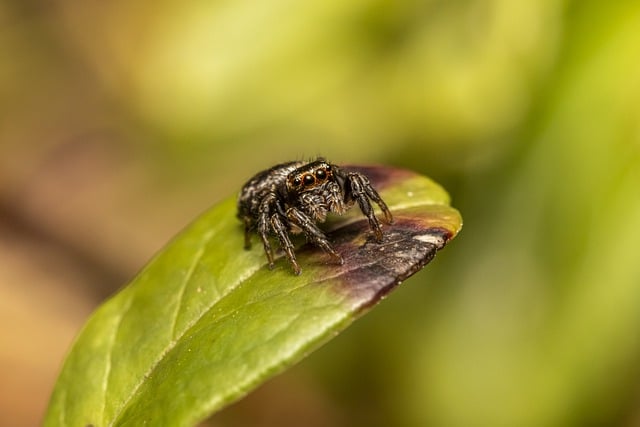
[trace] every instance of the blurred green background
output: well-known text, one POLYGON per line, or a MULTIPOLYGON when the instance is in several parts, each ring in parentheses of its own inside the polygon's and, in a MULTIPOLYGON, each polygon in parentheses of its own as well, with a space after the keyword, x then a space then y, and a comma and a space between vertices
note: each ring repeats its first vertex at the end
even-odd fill
POLYGON ((640 1, 510 0, 198 1, 85 2, 6 0, 0 3, 0 322, 0 425, 38 425, 66 350, 90 311, 133 276, 151 255, 204 208, 236 192, 252 173, 285 160, 324 156, 337 163, 381 163, 416 169, 444 184, 466 220, 462 233, 428 266, 357 323, 305 361, 210 419, 209 426, 640 426, 640 1))

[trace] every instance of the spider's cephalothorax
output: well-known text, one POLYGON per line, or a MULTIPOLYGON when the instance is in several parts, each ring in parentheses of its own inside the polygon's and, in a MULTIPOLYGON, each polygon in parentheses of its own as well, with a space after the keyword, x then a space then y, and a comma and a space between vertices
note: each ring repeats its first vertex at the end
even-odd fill
POLYGON ((392 215, 384 202, 370 183, 368 178, 359 172, 343 170, 323 159, 319 159, 312 162, 297 161, 280 164, 257 174, 244 185, 238 199, 238 216, 245 224, 245 248, 250 248, 250 232, 255 229, 261 237, 270 267, 272 269, 274 257, 269 238, 270 233, 277 237, 284 252, 292 265, 295 274, 300 274, 300 268, 297 262, 289 233, 304 233, 309 241, 320 247, 339 263, 343 262, 342 258, 332 247, 323 231, 317 226, 317 222, 324 222, 328 213, 343 214, 357 202, 378 242, 382 241, 382 231, 369 200, 376 202, 383 211, 386 221, 391 223, 392 215))

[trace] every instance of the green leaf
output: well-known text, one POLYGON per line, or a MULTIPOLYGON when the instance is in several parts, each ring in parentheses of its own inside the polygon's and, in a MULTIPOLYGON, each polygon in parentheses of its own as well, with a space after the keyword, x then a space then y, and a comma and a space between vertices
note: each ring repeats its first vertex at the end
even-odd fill
POLYGON ((243 250, 243 228, 235 216, 235 198, 229 198, 206 212, 164 248, 128 286, 96 310, 80 334, 66 360, 52 396, 44 424, 52 426, 193 425, 299 360, 343 329, 403 280, 423 267, 461 229, 461 216, 450 206, 447 193, 431 180, 408 171, 382 167, 360 167, 379 191, 394 215, 394 224, 384 226, 384 240, 380 245, 371 240, 367 222, 356 207, 348 215, 332 218, 327 225, 331 242, 345 260, 344 265, 336 265, 320 250, 298 241, 298 259, 303 270, 301 276, 294 276, 285 258, 279 258, 273 271, 266 268, 266 258, 257 238, 251 250, 243 250))

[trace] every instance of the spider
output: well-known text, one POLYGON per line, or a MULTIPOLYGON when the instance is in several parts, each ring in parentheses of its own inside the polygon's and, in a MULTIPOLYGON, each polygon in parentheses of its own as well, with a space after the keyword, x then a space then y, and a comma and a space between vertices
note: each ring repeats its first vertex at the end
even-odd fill
POLYGON ((343 259, 333 248, 323 231, 317 226, 318 222, 324 222, 329 211, 341 215, 357 202, 362 212, 366 217, 377 242, 381 242, 383 237, 380 224, 374 213, 370 200, 374 202, 381 208, 387 223, 392 223, 392 215, 385 203, 370 183, 368 178, 359 172, 343 170, 321 158, 311 162, 297 161, 283 163, 258 173, 244 185, 239 195, 237 216, 245 225, 245 250, 251 247, 250 232, 256 230, 261 238, 268 261, 270 270, 274 265, 274 255, 269 239, 270 233, 276 236, 296 275, 301 272, 289 234, 304 233, 308 241, 323 249, 337 264, 343 264, 343 259))

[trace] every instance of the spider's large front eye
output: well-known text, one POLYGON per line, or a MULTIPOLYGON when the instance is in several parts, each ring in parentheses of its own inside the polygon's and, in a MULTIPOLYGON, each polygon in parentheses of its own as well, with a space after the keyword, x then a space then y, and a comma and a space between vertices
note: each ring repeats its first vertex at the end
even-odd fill
POLYGON ((311 175, 308 174, 303 177, 304 184, 307 186, 309 186, 315 183, 315 178, 311 175))
POLYGON ((323 180, 326 178, 326 174, 325 170, 321 169, 318 169, 315 173, 316 178, 320 179, 318 180, 323 180))

